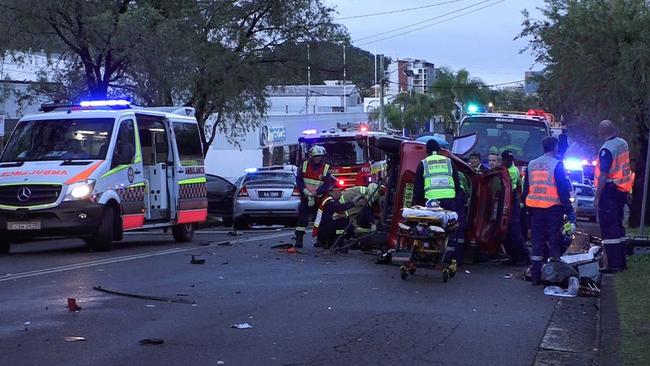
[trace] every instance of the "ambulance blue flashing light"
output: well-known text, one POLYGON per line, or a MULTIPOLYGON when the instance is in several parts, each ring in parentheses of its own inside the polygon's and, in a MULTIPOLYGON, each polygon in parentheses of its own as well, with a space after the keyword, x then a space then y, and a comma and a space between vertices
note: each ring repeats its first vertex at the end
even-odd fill
POLYGON ((566 170, 576 171, 578 170, 582 170, 582 161, 574 158, 564 159, 564 166, 566 170))
POLYGON ((118 106, 126 107, 131 105, 131 102, 126 100, 94 100, 92 101, 84 101, 80 102, 80 106, 83 107, 120 107, 118 106))
POLYGON ((315 129, 307 129, 309 130, 304 130, 302 131, 304 135, 312 135, 317 133, 318 131, 315 129))
POLYGON ((479 107, 475 104, 469 104, 467 108, 467 112, 470 113, 477 113, 479 111, 479 107))
POLYGON ((249 173, 253 173, 257 172, 257 168, 248 168, 244 170, 246 171, 244 172, 249 173))

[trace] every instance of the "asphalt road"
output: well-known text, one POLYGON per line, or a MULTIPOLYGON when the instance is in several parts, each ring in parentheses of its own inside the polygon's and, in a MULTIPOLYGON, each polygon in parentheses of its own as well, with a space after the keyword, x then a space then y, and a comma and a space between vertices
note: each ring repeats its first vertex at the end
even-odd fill
POLYGON ((516 278, 524 270, 490 263, 463 267, 450 283, 442 283, 439 272, 423 269, 405 281, 400 279, 398 267, 375 264, 376 256, 359 253, 340 255, 318 253, 308 244, 303 254, 291 254, 270 247, 290 240, 291 231, 247 232, 234 238, 220 229, 196 234, 195 242, 185 245, 174 244, 170 234, 152 233, 129 235, 110 253, 90 253, 82 249, 82 241, 51 241, 16 245, 9 256, 0 257, 0 365, 216 365, 220 360, 226 365, 528 365, 532 364, 557 300, 543 295, 542 289, 516 278), (93 290, 94 286, 131 293, 164 297, 178 302, 167 302, 118 296, 93 290), (69 312, 65 305, 70 296, 83 308, 77 312, 69 312), (139 340, 147 338, 164 339, 163 345, 140 345, 139 340), (207 260, 203 265, 189 264, 192 253, 207 260), (233 329, 232 324, 249 323, 253 329, 233 329), (85 337, 85 341, 65 342, 67 336, 85 337), (512 279, 503 278, 508 272, 516 274, 512 279))

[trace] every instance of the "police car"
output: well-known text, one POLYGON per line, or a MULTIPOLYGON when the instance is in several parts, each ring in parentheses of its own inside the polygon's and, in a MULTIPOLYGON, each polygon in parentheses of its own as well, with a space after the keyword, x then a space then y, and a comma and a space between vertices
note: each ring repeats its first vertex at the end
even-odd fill
POLYGON ((121 240, 123 232, 132 230, 171 227, 173 236, 177 242, 187 242, 192 240, 196 224, 206 220, 207 205, 202 146, 193 108, 138 108, 123 100, 85 101, 75 105, 42 105, 42 113, 24 117, 18 122, 0 157, 0 253, 8 253, 13 242, 37 237, 72 237, 83 238, 91 249, 99 251, 111 250, 113 240, 121 240))

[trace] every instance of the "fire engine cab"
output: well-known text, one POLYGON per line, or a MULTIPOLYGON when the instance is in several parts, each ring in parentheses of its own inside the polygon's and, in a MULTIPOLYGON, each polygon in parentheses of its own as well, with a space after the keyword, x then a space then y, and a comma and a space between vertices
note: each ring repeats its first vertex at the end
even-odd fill
POLYGON ((315 145, 323 146, 327 152, 325 159, 330 166, 330 172, 337 178, 339 185, 345 188, 356 186, 366 186, 370 183, 375 182, 384 175, 386 165, 384 153, 380 150, 373 147, 378 138, 387 136, 387 133, 370 131, 365 124, 357 125, 340 125, 336 128, 319 131, 314 129, 304 130, 299 142, 300 149, 299 154, 300 159, 299 166, 308 158, 307 153, 310 148, 315 145))

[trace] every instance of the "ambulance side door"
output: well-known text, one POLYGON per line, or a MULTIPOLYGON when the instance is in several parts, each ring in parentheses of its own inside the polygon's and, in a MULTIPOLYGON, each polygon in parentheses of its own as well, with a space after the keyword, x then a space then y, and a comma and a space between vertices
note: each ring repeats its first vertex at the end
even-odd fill
POLYGON ((111 163, 110 170, 102 176, 108 184, 120 196, 122 225, 123 230, 135 229, 143 226, 144 220, 144 197, 145 187, 143 173, 142 156, 139 136, 134 116, 127 116, 120 120, 114 147, 111 153, 111 163))
POLYGON ((170 118, 170 125, 172 134, 175 159, 174 166, 173 188, 174 196, 173 204, 176 208, 176 224, 182 224, 204 222, 207 217, 207 193, 204 163, 203 150, 199 134, 198 125, 194 120, 170 118))

